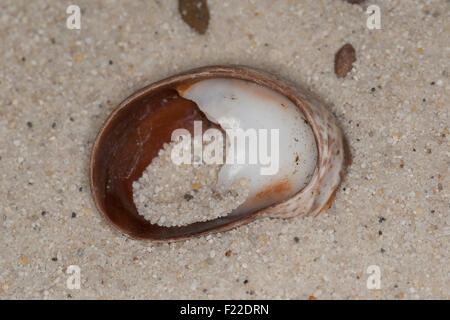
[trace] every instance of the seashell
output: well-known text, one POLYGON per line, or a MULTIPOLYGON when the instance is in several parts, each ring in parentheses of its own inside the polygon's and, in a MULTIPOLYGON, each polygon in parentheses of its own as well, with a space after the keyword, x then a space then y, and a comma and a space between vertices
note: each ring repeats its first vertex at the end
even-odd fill
POLYGON ((342 180, 345 168, 349 164, 350 156, 343 135, 330 112, 311 95, 272 75, 251 68, 239 66, 212 66, 192 70, 173 76, 150 85, 136 92, 122 102, 109 117, 97 137, 92 150, 90 168, 91 191, 98 210, 104 219, 117 230, 135 239, 158 241, 174 241, 231 229, 263 217, 286 217, 316 215, 329 207, 342 180), (205 128, 213 126, 222 130, 229 128, 284 128, 281 133, 279 170, 277 174, 260 177, 256 172, 261 169, 261 165, 224 165, 219 172, 219 184, 228 184, 241 177, 251 177, 251 196, 238 208, 226 216, 212 220, 176 227, 165 227, 150 223, 139 215, 133 201, 132 183, 139 178, 165 143, 171 141, 171 133, 177 128, 185 128, 192 132, 194 120, 201 120, 205 128), (295 160, 300 152, 304 161, 300 167, 295 160))
MULTIPOLYGON (((216 78, 202 80, 178 90, 179 94, 184 98, 194 101, 207 118, 225 130, 230 132, 227 139, 232 140, 237 133, 247 134, 248 139, 252 138, 256 140, 257 132, 262 129, 267 130, 263 141, 267 141, 266 148, 278 155, 270 165, 256 161, 252 164, 247 161, 243 164, 238 164, 238 154, 244 156, 250 153, 242 143, 232 145, 236 150, 229 161, 222 166, 219 173, 218 186, 230 186, 235 181, 243 178, 250 180, 250 193, 246 202, 233 211, 234 214, 261 209, 275 203, 280 202, 292 196, 306 186, 314 171, 317 161, 317 148, 313 132, 302 113, 291 101, 281 94, 252 82, 229 78, 216 78), (276 138, 278 142, 277 146, 272 145, 276 138), (272 137, 274 129, 276 137, 272 137)), ((254 158, 258 158, 258 150, 253 150, 254 158)), ((257 147, 257 142, 252 145, 257 147)))

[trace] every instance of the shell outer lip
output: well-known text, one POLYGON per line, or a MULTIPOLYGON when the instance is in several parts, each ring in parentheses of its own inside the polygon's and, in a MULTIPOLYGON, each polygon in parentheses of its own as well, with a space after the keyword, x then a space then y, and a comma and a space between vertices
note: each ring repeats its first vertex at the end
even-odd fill
POLYGON ((239 65, 214 65, 192 69, 153 83, 138 90, 120 103, 107 119, 98 134, 92 147, 89 172, 91 193, 97 210, 104 220, 114 229, 132 239, 156 242, 172 242, 229 230, 241 226, 259 218, 268 217, 287 218, 301 215, 310 216, 316 216, 322 211, 328 208, 336 194, 344 175, 345 168, 349 163, 350 156, 345 149, 345 139, 332 114, 310 93, 276 76, 257 69, 239 65), (228 77, 250 81, 273 90, 282 94, 292 101, 304 115, 312 128, 315 137, 318 150, 318 157, 316 169, 308 185, 301 190, 291 198, 249 214, 236 220, 229 221, 225 219, 223 224, 204 230, 193 230, 190 234, 162 237, 143 236, 131 232, 111 219, 98 192, 95 177, 95 170, 100 144, 106 129, 119 114, 123 110, 133 101, 152 92, 167 88, 175 88, 183 84, 218 77, 228 77))

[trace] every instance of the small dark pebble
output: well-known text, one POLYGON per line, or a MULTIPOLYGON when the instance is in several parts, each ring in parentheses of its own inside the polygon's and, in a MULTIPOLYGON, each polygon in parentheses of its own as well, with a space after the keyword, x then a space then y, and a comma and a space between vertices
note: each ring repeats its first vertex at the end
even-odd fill
POLYGON ((373 86, 371 89, 371 92, 375 92, 376 90, 375 86, 374 88, 373 86))
POLYGON ((23 56, 21 59, 22 62, 25 62, 26 60, 25 56, 24 58, 23 56))
POLYGON ((381 215, 378 220, 379 223, 381 223, 387 220, 383 217, 381 215))
POLYGON ((381 230, 377 233, 381 236, 383 234, 381 230))
POLYGON ((443 190, 443 186, 442 183, 438 183, 438 191, 442 191, 443 190))
POLYGON ((27 125, 30 129, 31 128, 33 127, 33 123, 29 121, 28 120, 27 125))
POLYGON ((344 0, 347 2, 351 4, 360 4, 365 0, 344 0))
POLYGON ((429 154, 433 153, 432 152, 432 149, 431 148, 427 148, 426 152, 429 154))
POLYGON ((74 122, 74 118, 72 117, 71 117, 68 119, 72 122, 74 122))
POLYGON ((297 237, 294 237, 294 242, 299 243, 299 237, 295 236, 297 237))
POLYGON ((416 150, 417 149, 413 148, 413 152, 416 152, 416 150))
POLYGON ((111 60, 109 60, 109 65, 112 65, 113 63, 113 61, 111 60))
POLYGON ((46 211, 42 211, 41 214, 43 216, 44 216, 48 213, 46 211))
POLYGON ((384 250, 386 249, 382 248, 380 249, 381 253, 384 253, 386 251, 384 250))
POLYGON ((194 197, 190 194, 186 193, 184 196, 184 199, 187 201, 189 201, 193 199, 194 197))
POLYGON ((74 212, 72 212, 71 217, 74 218, 76 217, 76 213, 74 212))
POLYGON ((210 16, 208 6, 206 0, 178 0, 178 9, 180 14, 183 21, 199 34, 204 34, 208 27, 210 16))
POLYGON ((57 261, 58 259, 55 257, 54 256, 51 260, 53 261, 57 261))
POLYGON ((56 127, 56 122, 53 122, 51 126, 54 130, 56 127))
POLYGON ((83 191, 83 187, 79 187, 79 192, 82 192, 83 191))
POLYGON ((247 284, 249 281, 247 279, 242 282, 245 284, 247 284))
POLYGON ((436 84, 435 83, 434 81, 429 84, 432 85, 432 86, 436 84))
POLYGON ((354 47, 349 43, 347 43, 338 50, 335 55, 335 73, 338 78, 343 78, 351 71, 353 67, 353 63, 357 60, 356 57, 356 53, 354 47))
POLYGON ((431 210, 431 213, 434 214, 435 212, 435 210, 431 210))

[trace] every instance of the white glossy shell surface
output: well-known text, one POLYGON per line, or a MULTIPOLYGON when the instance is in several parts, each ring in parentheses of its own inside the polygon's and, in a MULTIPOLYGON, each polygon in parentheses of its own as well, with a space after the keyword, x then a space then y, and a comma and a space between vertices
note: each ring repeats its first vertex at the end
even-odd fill
POLYGON ((229 185, 238 179, 245 178, 250 181, 250 193, 247 201, 238 208, 236 213, 260 209, 287 199, 300 191, 309 183, 317 165, 318 152, 314 135, 312 130, 301 111, 288 99, 282 95, 272 90, 248 81, 228 78, 216 78, 198 81, 179 93, 185 98, 195 102, 208 119, 218 124, 225 130, 230 141, 235 141, 235 152, 231 153, 227 152, 228 159, 219 172, 218 185, 229 185), (247 139, 245 144, 236 143, 235 135, 243 132, 247 139), (257 149, 250 150, 250 139, 257 140, 257 149), (256 163, 249 163, 252 152, 257 159, 256 163), (239 154, 246 158, 244 163, 238 161, 239 154))

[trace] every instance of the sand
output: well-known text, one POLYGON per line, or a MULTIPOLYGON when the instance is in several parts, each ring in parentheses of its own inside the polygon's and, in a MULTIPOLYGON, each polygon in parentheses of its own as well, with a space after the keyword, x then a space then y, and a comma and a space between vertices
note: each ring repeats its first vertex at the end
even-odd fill
POLYGON ((65 25, 67 3, 56 1, 3 0, 0 4, 0 237, 0 299, 37 298, 59 299, 166 298, 209 298, 354 299, 450 299, 449 139, 450 2, 442 0, 429 1, 391 0, 367 1, 362 7, 337 0, 277 1, 209 0, 210 22, 205 35, 199 35, 183 22, 178 13, 176 1, 76 1, 82 8, 82 30, 68 30, 65 25), (336 116, 349 141, 354 158, 332 207, 316 218, 264 219, 228 232, 171 244, 155 244, 131 240, 111 229, 97 213, 90 194, 88 177, 90 149, 100 127, 114 107, 131 93, 149 83, 188 69, 211 64, 241 64, 266 70, 306 88, 318 95, 336 116), (354 46, 357 57, 353 70, 342 80, 334 75, 334 55, 347 41, 354 46), (369 30, 366 26, 366 6, 374 3, 381 8, 382 30, 369 30), (66 269, 75 264, 81 269, 81 289, 68 289, 66 269), (379 266, 380 289, 367 288, 368 266, 379 266))
MULTIPOLYGON (((184 226, 195 222, 206 221, 225 216, 244 202, 248 197, 250 187, 248 179, 239 179, 228 187, 221 187, 217 186, 219 172, 222 167, 221 163, 206 164, 203 159, 199 164, 194 164, 194 156, 191 157, 191 163, 175 163, 172 159, 172 151, 175 155, 174 148, 177 148, 177 142, 166 143, 157 155, 147 167, 140 178, 133 182, 133 199, 139 214, 152 223, 162 226, 184 226)), ((203 147, 215 142, 203 141, 203 147)), ((178 150, 183 148, 178 145, 178 150)))

